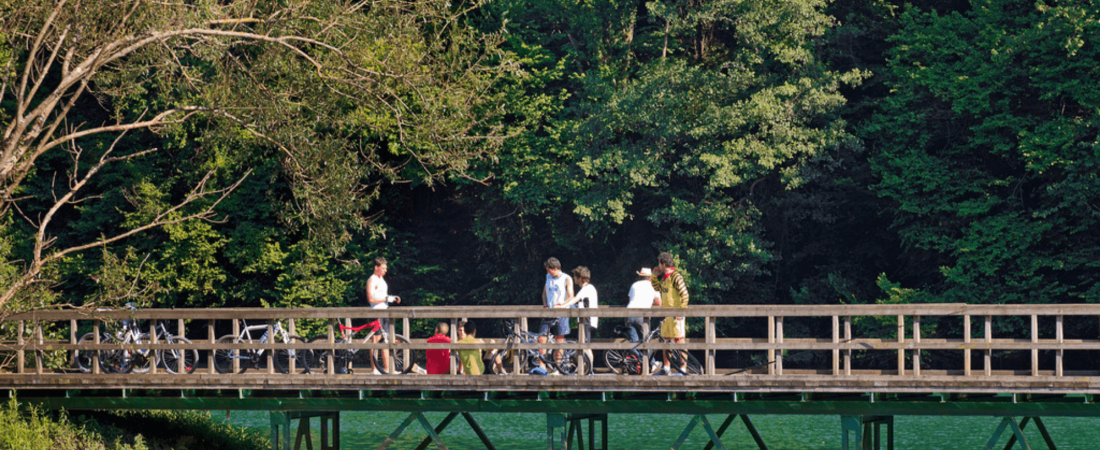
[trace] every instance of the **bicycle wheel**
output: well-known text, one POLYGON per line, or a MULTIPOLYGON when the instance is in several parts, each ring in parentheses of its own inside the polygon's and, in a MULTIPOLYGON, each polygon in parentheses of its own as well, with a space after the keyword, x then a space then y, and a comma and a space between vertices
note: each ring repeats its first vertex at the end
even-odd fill
MULTIPOLYGON (((281 373, 290 373, 290 361, 293 357, 295 361, 295 372, 301 371, 309 368, 313 358, 312 351, 307 349, 281 349, 275 351, 275 362, 277 370, 281 373)), ((300 336, 294 335, 289 336, 290 343, 300 343, 307 341, 300 336)))
MULTIPOLYGON (((93 360, 94 350, 74 350, 74 361, 78 369, 83 373, 91 373, 93 368, 93 360)), ((93 344, 95 337, 93 333, 87 333, 78 340, 78 344, 93 344)))
MULTIPOLYGON (((214 351, 214 361, 216 372, 223 374, 233 374, 242 372, 246 369, 240 364, 238 364, 239 370, 235 372, 233 368, 235 360, 240 360, 240 354, 241 350, 237 349, 218 349, 214 351)), ((233 344, 238 342, 236 337, 231 335, 227 335, 220 338, 215 342, 218 344, 233 344)))
POLYGON ((532 368, 528 366, 530 359, 530 350, 515 349, 510 347, 522 342, 515 336, 510 336, 504 341, 508 348, 504 349, 504 355, 502 359, 502 363, 505 370, 511 372, 514 367, 514 363, 513 358, 519 358, 519 369, 520 373, 526 373, 532 368))
MULTIPOLYGON (((308 362, 308 366, 311 373, 327 373, 327 366, 328 356, 333 353, 327 349, 322 350, 311 350, 312 356, 308 362)), ((327 343, 327 336, 316 336, 306 341, 309 343, 327 343)), ((336 363, 339 368, 340 362, 337 358, 336 363)))
MULTIPOLYGON (((588 355, 582 351, 570 349, 568 350, 559 350, 561 353, 560 361, 556 356, 551 357, 552 352, 548 350, 546 359, 552 359, 554 364, 559 372, 563 375, 572 375, 576 374, 581 358, 584 360, 585 370, 584 374, 593 374, 592 362, 588 355)), ((566 344, 574 344, 574 341, 565 341, 566 344)))
POLYGON ((704 372, 702 366, 698 360, 688 351, 673 351, 669 350, 669 359, 671 364, 673 365, 672 369, 680 370, 685 375, 700 375, 704 372), (683 368, 686 366, 686 372, 679 368, 683 368), (684 359, 686 355, 686 364, 684 359))
POLYGON ((141 374, 150 372, 154 362, 153 356, 154 352, 147 348, 140 348, 143 345, 147 345, 151 344, 151 339, 148 333, 143 333, 137 337, 135 341, 129 343, 138 348, 134 349, 124 350, 125 357, 128 358, 130 367, 132 372, 141 374))
MULTIPOLYGON (((198 351, 193 349, 188 350, 184 349, 174 349, 172 350, 162 350, 157 352, 158 357, 166 371, 172 374, 182 373, 189 374, 194 372, 196 364, 199 359, 198 351), (183 361, 183 372, 180 372, 179 362, 182 357, 183 361)), ((168 337, 169 344, 183 344, 190 345, 193 343, 186 338, 180 337, 168 337)))
MULTIPOLYGON (((381 372, 385 371, 384 355, 388 354, 391 360, 391 365, 389 369, 389 373, 400 373, 406 370, 405 361, 409 361, 410 368, 413 360, 413 355, 412 350, 383 350, 375 352, 375 367, 381 372)), ((393 340, 394 343, 409 343, 408 339, 401 335, 396 335, 393 340)))
POLYGON ((638 353, 630 350, 604 350, 604 362, 615 374, 622 374, 635 375, 641 373, 641 360, 638 353))

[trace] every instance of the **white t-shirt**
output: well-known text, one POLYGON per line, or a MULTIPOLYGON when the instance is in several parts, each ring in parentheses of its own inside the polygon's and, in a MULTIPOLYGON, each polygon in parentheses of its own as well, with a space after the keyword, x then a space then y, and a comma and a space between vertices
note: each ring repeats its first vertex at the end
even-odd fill
POLYGON ((629 302, 626 308, 649 308, 653 305, 656 292, 653 288, 650 280, 641 280, 636 282, 631 286, 629 294, 629 302))
POLYGON ((388 309, 388 302, 384 301, 380 303, 370 303, 370 298, 382 298, 384 299, 388 297, 388 286, 384 279, 373 274, 368 281, 368 301, 372 309, 388 309))
POLYGON ((556 279, 547 272, 545 285, 546 301, 545 307, 552 308, 556 305, 563 303, 567 300, 567 284, 571 278, 568 274, 562 273, 556 279))
MULTIPOLYGON (((576 296, 576 297, 581 299, 576 305, 576 307, 581 308, 589 307, 590 308, 598 308, 598 296, 595 287, 590 283, 584 286, 576 296)), ((596 328, 598 327, 598 317, 591 317, 589 319, 591 327, 596 328)))

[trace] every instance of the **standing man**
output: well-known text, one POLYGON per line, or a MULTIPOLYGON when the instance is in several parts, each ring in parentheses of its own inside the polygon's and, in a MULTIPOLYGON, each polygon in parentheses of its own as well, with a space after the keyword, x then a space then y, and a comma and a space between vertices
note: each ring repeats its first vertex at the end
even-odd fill
MULTIPOLYGON (((629 293, 629 302, 627 306, 628 309, 647 309, 652 307, 661 305, 661 297, 653 287, 650 280, 653 274, 650 268, 646 267, 637 272, 638 278, 636 282, 632 284, 629 293)), ((628 339, 632 342, 640 342, 642 334, 644 330, 642 317, 632 317, 626 319, 627 331, 628 339)))
MULTIPOLYGON (((687 308, 689 300, 689 296, 686 285, 681 273, 675 268, 672 255, 666 252, 658 254, 658 265, 651 279, 651 285, 660 295, 663 308, 687 308)), ((661 323, 661 336, 676 343, 684 343, 686 335, 686 328, 685 317, 667 317, 661 323)), ((686 355, 681 352, 679 372, 684 375, 688 375, 686 355)), ((663 372, 667 375, 671 373, 667 350, 662 352, 663 358, 663 372)))
MULTIPOLYGON (((560 261, 554 257, 550 257, 544 264, 547 273, 542 291, 542 298, 543 306, 547 308, 554 308, 565 303, 569 299, 574 298, 574 287, 572 278, 561 270, 560 261)), ((565 341, 565 337, 570 331, 568 316, 558 318, 544 318, 540 325, 538 343, 546 343, 544 335, 550 333, 554 336, 555 340, 560 343, 565 341)), ((545 350, 540 350, 540 354, 545 354, 545 350)), ((538 364, 542 366, 541 359, 538 364)))
MULTIPOLYGON (((374 273, 368 280, 366 288, 368 300, 372 309, 386 309, 390 303, 400 303, 400 297, 388 295, 388 286, 383 277, 384 277, 388 269, 387 260, 383 257, 377 257, 374 261, 374 273)), ((388 351, 383 351, 383 360, 385 373, 391 373, 390 360, 388 351)), ((384 333, 389 334, 389 318, 380 318, 380 322, 384 333)), ((381 374, 375 364, 374 350, 371 350, 371 358, 372 374, 377 375, 381 374)), ((372 342, 377 343, 380 339, 382 334, 375 334, 372 338, 372 342)))

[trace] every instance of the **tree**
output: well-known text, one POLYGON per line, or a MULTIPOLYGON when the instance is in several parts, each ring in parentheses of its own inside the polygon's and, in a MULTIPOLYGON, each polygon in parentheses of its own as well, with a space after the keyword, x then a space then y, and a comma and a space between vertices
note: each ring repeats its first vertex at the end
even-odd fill
POLYGON ((1098 119, 1100 101, 1094 81, 1100 74, 1100 29, 1095 19, 1100 12, 1093 4, 1010 1, 974 1, 968 11, 945 14, 911 9, 902 14, 901 29, 891 40, 894 45, 886 78, 892 94, 881 102, 881 112, 860 131, 876 154, 873 165, 881 180, 874 190, 893 203, 894 225, 911 250, 935 253, 930 262, 939 275, 916 287, 943 302, 1018 303, 1090 302, 1100 300, 1100 280, 1096 276, 1100 252, 1100 202, 1098 119))
POLYGON ((310 237, 336 253, 353 232, 373 223, 366 211, 386 181, 431 183, 465 174, 470 162, 489 156, 502 136, 493 122, 498 108, 488 88, 509 66, 494 50, 498 36, 473 32, 461 24, 467 9, 425 3, 297 1, 267 5, 125 0, 98 2, 33 0, 0 6, 0 35, 7 36, 12 55, 0 73, 0 98, 4 130, 0 146, 0 213, 7 221, 4 236, 33 243, 27 251, 8 254, 7 268, 17 265, 0 287, 0 309, 32 285, 54 282, 48 268, 87 249, 120 243, 153 229, 194 220, 215 221, 225 216, 218 208, 249 174, 249 168, 235 166, 256 152, 279 160, 279 177, 289 183, 281 218, 288 224, 308 230, 310 237), (93 186, 105 171, 142 163, 155 154, 172 150, 169 161, 189 149, 200 171, 165 182, 148 169, 140 179, 115 178, 126 185, 93 186), (99 216, 95 235, 74 233, 65 226, 91 219, 81 215, 88 210, 115 215, 110 220, 99 216), (112 212, 94 205, 118 192, 127 200, 112 212))
MULTIPOLYGON (((838 87, 859 82, 863 75, 858 69, 839 74, 828 70, 816 55, 818 40, 833 23, 821 2, 729 2, 645 3, 646 14, 633 16, 637 33, 611 43, 599 41, 600 49, 635 49, 625 52, 638 58, 584 66, 569 59, 542 67, 561 78, 533 86, 527 98, 552 118, 529 129, 502 152, 499 198, 508 204, 482 215, 482 235, 510 239, 514 232, 497 233, 498 228, 513 227, 533 238, 588 257, 593 246, 608 245, 603 254, 630 255, 623 264, 652 261, 658 249, 678 254, 691 278, 694 298, 706 302, 728 301, 735 284, 764 272, 775 256, 763 231, 759 205, 807 182, 810 164, 849 138, 836 114, 844 100, 838 87), (552 96, 568 81, 568 99, 552 96)), ((598 46, 579 31, 569 34, 568 46, 598 46)), ((617 21, 591 29, 621 29, 617 21)), ((614 267, 614 273, 629 274, 625 267, 614 267)))

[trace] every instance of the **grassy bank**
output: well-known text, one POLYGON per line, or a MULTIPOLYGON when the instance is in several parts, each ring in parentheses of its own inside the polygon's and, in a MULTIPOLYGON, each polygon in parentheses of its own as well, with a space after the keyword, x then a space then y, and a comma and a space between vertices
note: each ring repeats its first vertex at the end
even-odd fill
POLYGON ((265 434, 211 420, 209 413, 192 411, 97 411, 71 416, 64 412, 43 411, 17 403, 14 399, 0 407, 0 450, 66 450, 70 449, 107 450, 191 450, 200 449, 257 450, 270 448, 270 441, 265 434))

